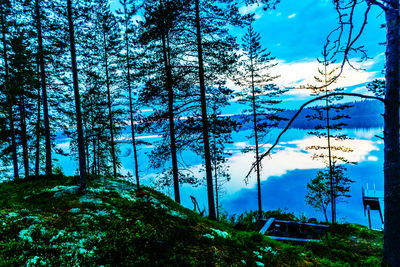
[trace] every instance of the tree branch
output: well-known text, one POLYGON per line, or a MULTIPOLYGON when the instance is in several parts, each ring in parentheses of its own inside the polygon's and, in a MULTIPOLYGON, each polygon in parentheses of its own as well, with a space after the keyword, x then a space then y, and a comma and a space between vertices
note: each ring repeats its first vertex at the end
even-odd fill
POLYGON ((251 173, 257 165, 258 162, 261 162, 261 160, 270 154, 270 153, 275 147, 278 144, 281 137, 290 127, 291 125, 305 107, 310 104, 319 100, 320 100, 334 96, 352 96, 359 97, 367 99, 373 99, 381 101, 383 103, 385 103, 385 100, 383 98, 374 96, 370 96, 361 94, 353 93, 332 93, 325 95, 314 98, 308 101, 302 105, 296 113, 290 120, 286 126, 281 132, 272 146, 264 153, 260 156, 258 160, 253 163, 251 168, 246 177, 247 178, 249 177, 251 173))

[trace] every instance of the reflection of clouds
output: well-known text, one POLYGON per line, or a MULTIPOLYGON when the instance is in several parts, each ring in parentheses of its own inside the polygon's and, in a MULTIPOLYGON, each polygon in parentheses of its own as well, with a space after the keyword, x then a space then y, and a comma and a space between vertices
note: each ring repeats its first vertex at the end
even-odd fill
MULTIPOLYGON (((310 157, 315 151, 305 149, 307 146, 316 145, 326 146, 326 140, 314 137, 287 142, 288 146, 283 149, 276 152, 262 162, 261 180, 264 181, 269 177, 274 176, 281 176, 292 170, 301 169, 320 169, 326 166, 321 160, 314 160, 310 157)), ((245 187, 252 188, 256 186, 256 177, 254 172, 250 178, 246 187, 244 180, 246 175, 250 169, 250 165, 255 159, 254 153, 235 153, 229 160, 232 177, 231 181, 226 186, 227 196, 245 187)), ((368 155, 373 151, 378 151, 379 149, 372 140, 351 139, 342 141, 333 141, 332 146, 345 146, 351 148, 354 152, 349 152, 333 151, 336 156, 344 156, 351 161, 359 162, 364 161, 378 161, 377 157, 368 155)))
MULTIPOLYGON (((352 150, 351 152, 345 152, 338 150, 332 150, 332 155, 340 157, 344 157, 350 161, 356 162, 365 161, 368 154, 372 151, 377 151, 380 149, 372 142, 374 141, 359 139, 353 139, 341 140, 331 139, 331 146, 333 147, 337 146, 338 147, 342 146, 348 148, 352 150)), ((288 143, 295 144, 300 148, 305 149, 310 146, 316 146, 327 147, 327 138, 310 137, 302 140, 296 140, 288 143)), ((324 150, 309 150, 309 153, 316 153, 320 154, 324 152, 324 150)))
POLYGON ((367 159, 369 161, 378 161, 378 158, 375 156, 368 156, 367 159))
POLYGON ((373 129, 355 129, 354 132, 354 137, 360 139, 371 139, 375 137, 375 135, 379 135, 383 136, 383 128, 375 128, 373 129))
POLYGON ((63 142, 65 143, 60 143, 56 144, 56 147, 62 149, 69 149, 70 143, 71 142, 63 142))
POLYGON ((235 144, 234 142, 234 146, 240 148, 245 148, 248 144, 248 142, 236 142, 235 144))
MULTIPOLYGON (((144 136, 135 136, 136 141, 137 140, 144 139, 154 139, 162 137, 162 135, 148 135, 144 136)), ((131 141, 132 139, 132 137, 130 136, 122 136, 120 137, 115 139, 116 141, 121 142, 131 141)))

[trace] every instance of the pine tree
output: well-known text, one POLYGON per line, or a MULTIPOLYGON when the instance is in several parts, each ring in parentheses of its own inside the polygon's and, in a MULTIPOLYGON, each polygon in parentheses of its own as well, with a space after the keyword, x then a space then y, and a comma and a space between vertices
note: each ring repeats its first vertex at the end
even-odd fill
POLYGON ((152 116, 148 119, 150 124, 154 123, 166 125, 162 122, 164 118, 168 120, 168 130, 162 130, 164 139, 169 139, 169 148, 160 145, 153 153, 157 153, 158 160, 153 162, 153 166, 158 166, 164 163, 168 154, 171 159, 175 201, 180 203, 179 182, 179 175, 177 155, 177 151, 176 128, 175 123, 176 117, 174 104, 177 90, 177 84, 173 76, 173 68, 172 64, 174 57, 179 51, 178 47, 171 48, 171 43, 175 36, 171 34, 174 23, 176 23, 179 8, 174 1, 166 1, 160 0, 155 6, 151 3, 145 3, 145 21, 142 25, 143 31, 140 38, 141 42, 146 48, 147 51, 151 51, 145 66, 145 74, 147 77, 146 85, 140 96, 141 100, 146 103, 153 103, 153 107, 155 111, 152 116))
POLYGON ((239 123, 226 116, 222 116, 221 109, 229 104, 229 102, 234 96, 233 90, 229 89, 222 84, 211 88, 215 90, 209 90, 208 95, 208 102, 212 108, 210 110, 209 122, 210 128, 210 152, 215 190, 216 218, 218 220, 220 219, 221 209, 221 203, 220 199, 224 196, 224 192, 223 188, 224 184, 230 181, 231 177, 230 170, 229 172, 228 158, 231 154, 226 148, 226 144, 232 144, 232 131, 238 131, 239 123))
POLYGON ((73 80, 74 93, 75 99, 76 119, 78 140, 79 164, 80 180, 80 190, 85 192, 86 188, 87 175, 86 171, 85 150, 84 141, 82 121, 80 98, 78 79, 78 74, 76 58, 75 37, 74 31, 74 27, 72 13, 72 4, 71 0, 67 0, 67 9, 69 29, 69 36, 72 68, 73 80))
POLYGON ((133 24, 133 19, 136 12, 136 8, 134 0, 120 0, 120 3, 123 7, 123 11, 117 12, 122 16, 121 21, 124 28, 125 56, 125 60, 126 68, 125 66, 126 76, 126 84, 128 89, 129 105, 129 115, 131 131, 131 135, 133 148, 134 161, 136 182, 138 190, 140 187, 139 171, 137 149, 137 144, 135 138, 135 133, 136 131, 134 123, 133 97, 132 89, 133 85, 131 80, 132 68, 132 60, 131 56, 132 54, 131 49, 132 41, 131 39, 134 32, 135 34, 136 28, 133 24))
POLYGON ((237 49, 236 40, 229 33, 227 25, 242 26, 245 20, 239 13, 237 7, 233 1, 215 1, 215 3, 206 3, 199 0, 195 0, 193 5, 187 5, 186 10, 188 24, 189 34, 192 33, 190 37, 194 44, 195 50, 188 50, 193 51, 198 55, 196 63, 200 97, 200 101, 202 124, 202 129, 203 149, 205 164, 209 214, 210 219, 216 219, 213 183, 209 131, 209 125, 207 107, 207 100, 206 96, 207 86, 211 86, 215 80, 215 77, 221 77, 234 70, 231 68, 237 59, 235 52, 237 49))
POLYGON ((255 151, 256 163, 257 186, 258 196, 258 210, 260 219, 262 215, 261 192, 261 168, 259 160, 259 143, 265 136, 269 132, 272 127, 277 127, 280 121, 285 120, 278 114, 283 110, 274 106, 282 101, 277 98, 286 91, 279 88, 272 82, 276 77, 272 76, 268 71, 272 68, 277 65, 272 61, 276 58, 273 57, 263 49, 260 43, 261 38, 259 34, 255 32, 250 22, 248 30, 242 40, 244 53, 241 62, 241 75, 237 79, 238 84, 246 88, 241 95, 240 103, 251 106, 243 112, 246 114, 251 114, 251 120, 249 115, 244 117, 245 122, 252 120, 253 127, 253 134, 248 138, 254 138, 255 146, 246 148, 245 151, 255 151))
POLYGON ((31 140, 29 130, 30 118, 32 117, 34 101, 37 96, 35 94, 37 83, 35 72, 35 68, 36 66, 34 57, 32 52, 28 49, 25 34, 17 32, 15 37, 12 37, 10 44, 10 55, 9 66, 10 84, 9 82, 10 95, 13 103, 16 103, 18 112, 16 115, 18 116, 19 136, 22 147, 22 154, 25 178, 30 175, 30 166, 29 161, 30 155, 30 142, 27 140, 31 140))
MULTIPOLYGON (((52 174, 52 153, 50 131, 49 112, 47 96, 46 70, 45 66, 44 51, 43 44, 41 16, 42 16, 40 7, 41 5, 40 0, 35 0, 35 16, 37 33, 38 53, 38 58, 40 69, 40 81, 42 92, 42 97, 44 124, 44 129, 46 153, 46 174, 48 175, 52 174)), ((37 148, 36 157, 36 170, 35 172, 38 176, 38 162, 39 152, 37 148)), ((38 123, 40 120, 40 105, 38 108, 38 123)))
POLYGON ((4 62, 4 70, 3 93, 6 97, 4 98, 7 99, 3 102, 7 108, 4 109, 9 122, 9 127, 7 135, 7 139, 11 139, 11 144, 9 145, 12 155, 13 167, 14 175, 14 179, 19 179, 18 163, 17 152, 16 135, 14 119, 14 113, 13 108, 14 104, 13 99, 10 92, 10 84, 8 50, 8 46, 7 31, 9 23, 8 24, 7 15, 9 14, 11 6, 10 2, 6 0, 2 0, 0 4, 0 14, 2 33, 2 39, 3 49, 2 53, 4 62))
MULTIPOLYGON (((338 96, 337 97, 325 98, 325 105, 310 108, 315 111, 315 115, 308 116, 308 120, 319 120, 321 123, 316 126, 314 131, 310 131, 309 134, 316 136, 319 138, 326 138, 327 142, 327 146, 314 145, 308 146, 307 149, 316 151, 320 150, 327 151, 327 155, 323 152, 319 154, 314 153, 313 159, 321 158, 328 166, 332 171, 332 162, 343 163, 350 163, 345 157, 340 157, 332 153, 333 149, 335 151, 351 152, 350 148, 342 146, 331 146, 331 139, 339 140, 337 141, 348 139, 347 135, 337 133, 332 135, 332 131, 339 131, 346 125, 344 121, 349 118, 343 111, 343 110, 352 106, 349 104, 333 104, 334 101, 338 101, 344 97, 338 96), (334 116, 332 116, 332 112, 334 112, 334 116)), ((330 58, 329 52, 325 45, 322 55, 323 59, 317 61, 323 66, 318 71, 321 77, 315 76, 315 81, 322 86, 311 86, 314 95, 327 94, 332 91, 337 92, 343 91, 343 88, 337 88, 331 89, 327 87, 334 82, 336 78, 335 72, 337 72, 337 68, 329 69, 329 66, 334 63, 330 58)), ((334 196, 335 194, 335 186, 332 172, 331 170, 330 181, 331 194, 332 218, 332 223, 336 223, 336 205, 334 196)))
POLYGON ((103 62, 107 95, 107 101, 110 137, 111 153, 113 172, 115 178, 117 175, 117 161, 116 154, 115 135, 116 131, 115 126, 115 116, 116 114, 113 110, 112 95, 111 88, 118 78, 116 74, 116 63, 117 55, 119 52, 121 43, 119 30, 116 18, 111 12, 108 2, 109 1, 99 0, 96 7, 97 13, 97 17, 99 25, 99 32, 102 36, 101 37, 104 57, 103 62))

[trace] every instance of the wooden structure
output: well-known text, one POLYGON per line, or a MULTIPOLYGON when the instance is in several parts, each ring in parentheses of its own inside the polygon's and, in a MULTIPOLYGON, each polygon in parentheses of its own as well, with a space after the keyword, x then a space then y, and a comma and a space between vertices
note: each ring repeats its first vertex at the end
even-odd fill
POLYGON ((274 219, 276 218, 269 218, 268 220, 262 219, 265 223, 259 232, 263 234, 267 235, 271 238, 276 240, 298 242, 316 241, 320 241, 320 238, 328 231, 329 227, 328 225, 319 224, 311 223, 305 223, 293 221, 279 220, 274 219))
POLYGON ((376 191, 375 188, 375 184, 374 186, 374 190, 369 190, 368 187, 368 183, 366 189, 362 188, 362 198, 364 209, 364 217, 367 213, 368 215, 369 228, 371 229, 371 221, 370 212, 371 210, 375 210, 379 211, 380 217, 383 225, 384 223, 380 202, 381 199, 383 199, 383 191, 376 191))

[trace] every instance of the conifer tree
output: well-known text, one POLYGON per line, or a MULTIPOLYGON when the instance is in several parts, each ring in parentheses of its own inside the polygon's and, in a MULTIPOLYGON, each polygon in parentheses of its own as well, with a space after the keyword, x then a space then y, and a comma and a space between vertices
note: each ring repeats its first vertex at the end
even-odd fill
MULTIPOLYGON (((349 163, 349 160, 342 156, 335 155, 331 152, 334 151, 351 152, 350 148, 342 146, 332 146, 331 142, 332 138, 338 141, 348 139, 348 136, 343 134, 337 133, 335 134, 331 131, 339 131, 346 125, 344 121, 350 117, 342 111, 352 106, 351 104, 333 104, 333 102, 341 100, 344 97, 338 96, 337 97, 327 98, 325 100, 325 105, 310 108, 315 111, 315 115, 308 115, 309 120, 317 120, 321 122, 316 126, 314 131, 310 131, 309 134, 317 136, 319 138, 323 138, 327 140, 327 145, 312 145, 307 147, 307 149, 318 151, 320 150, 327 151, 327 155, 323 152, 319 154, 315 153, 312 159, 321 158, 328 166, 332 171, 332 162, 343 163, 349 163)), ((336 78, 335 72, 337 72, 338 68, 328 68, 334 63, 329 57, 329 52, 325 45, 322 55, 323 59, 317 61, 322 65, 322 69, 318 70, 320 77, 315 75, 315 80, 320 86, 311 86, 314 95, 327 94, 332 91, 337 92, 343 91, 343 88, 338 88, 330 89, 328 85, 332 84, 336 78)), ((333 176, 333 172, 331 171, 330 179, 332 215, 332 223, 336 223, 336 215, 335 186, 333 176)))
MULTIPOLYGON (((38 51, 37 50, 39 64, 40 68, 40 81, 42 92, 42 101, 43 107, 44 129, 46 153, 46 165, 45 169, 47 175, 52 174, 52 153, 50 131, 49 112, 47 96, 46 70, 45 65, 42 31, 42 18, 41 5, 40 0, 35 0, 35 16, 37 33, 37 37, 38 51)), ((38 108, 38 122, 40 117, 40 105, 38 108)), ((39 156, 39 150, 36 153, 37 160, 39 156)), ((35 168, 38 175, 38 167, 35 168)), ((38 166, 38 159, 36 164, 38 166)))
POLYGON ((231 178, 228 162, 228 158, 232 154, 226 149, 226 145, 233 143, 232 138, 232 131, 238 131, 239 123, 226 116, 222 115, 221 109, 229 104, 229 102, 234 96, 233 90, 228 88, 222 84, 219 85, 212 88, 208 93, 208 101, 211 106, 209 119, 210 131, 210 152, 215 190, 216 218, 219 221, 222 207, 220 199, 224 196, 224 191, 223 187, 225 183, 229 182, 231 178))
POLYGON ((245 35, 242 39, 244 53, 241 60, 241 74, 237 80, 238 84, 245 88, 244 92, 241 95, 240 103, 250 106, 249 109, 244 110, 244 114, 251 114, 251 116, 245 116, 244 121, 252 121, 253 127, 253 132, 249 138, 254 138, 255 146, 245 148, 245 151, 255 151, 255 155, 257 164, 255 169, 257 177, 258 207, 259 216, 262 217, 261 190, 261 168, 259 160, 259 153, 260 147, 259 143, 263 140, 272 127, 277 127, 280 121, 285 120, 278 114, 283 110, 274 106, 280 103, 279 95, 287 91, 276 86, 272 81, 277 77, 270 75, 269 70, 277 65, 272 61, 276 59, 263 49, 260 43, 261 38, 259 34, 254 32, 251 22, 245 35))
POLYGON ((123 25, 124 31, 123 29, 125 48, 125 60, 126 68, 125 66, 126 76, 126 84, 128 89, 129 105, 129 115, 131 131, 131 136, 133 148, 134 163, 135 169, 135 173, 137 188, 140 189, 139 171, 137 149, 137 144, 135 138, 135 133, 136 131, 134 123, 133 95, 132 88, 133 87, 132 80, 132 63, 133 59, 131 58, 132 54, 131 50, 133 45, 132 38, 133 34, 137 31, 135 25, 133 25, 133 19, 136 12, 136 8, 134 0, 120 0, 120 3, 123 7, 123 11, 118 12, 121 16, 121 22, 123 25))
POLYGON ((76 119, 78 140, 79 163, 80 181, 80 190, 85 192, 86 188, 87 176, 86 170, 85 151, 84 141, 82 120, 79 88, 78 79, 78 74, 76 57, 75 38, 74 27, 72 13, 73 12, 71 0, 67 0, 67 10, 69 30, 69 38, 70 44, 71 60, 73 79, 74 94, 75 98, 76 119))
POLYGON ((2 101, 7 108, 4 109, 9 122, 9 128, 6 135, 8 140, 11 139, 9 146, 12 154, 13 169, 14 175, 14 179, 19 179, 18 160, 17 153, 16 134, 15 127, 13 106, 14 106, 13 98, 10 91, 10 84, 8 50, 8 43, 9 41, 7 37, 8 31, 7 31, 9 24, 7 17, 10 12, 11 4, 8 0, 1 0, 0 5, 0 13, 2 37, 2 54, 4 62, 4 75, 2 92, 5 96, 5 101, 2 101))
POLYGON ((96 7, 99 26, 99 32, 101 35, 101 40, 103 51, 103 62, 107 97, 108 117, 109 123, 111 155, 113 172, 115 178, 117 175, 117 163, 115 139, 115 113, 113 110, 112 95, 111 88, 115 82, 116 76, 116 67, 115 65, 121 42, 118 25, 115 16, 111 13, 108 1, 98 0, 98 3, 96 7))
POLYGON ((18 112, 16 115, 18 116, 19 136, 22 148, 22 154, 25 178, 30 175, 30 166, 29 162, 30 154, 30 139, 29 125, 33 110, 32 108, 34 100, 37 96, 35 94, 37 83, 35 72, 35 66, 36 66, 33 54, 28 48, 26 38, 23 32, 17 32, 15 36, 11 38, 10 47, 9 73, 10 77, 9 89, 12 102, 16 104, 18 112))
POLYGON ((151 2, 145 2, 145 21, 142 25, 143 33, 142 31, 140 41, 147 51, 151 51, 152 55, 149 55, 145 67, 145 73, 148 79, 140 97, 144 103, 153 103, 153 107, 155 111, 149 119, 149 123, 162 123, 163 119, 168 119, 168 130, 163 131, 164 138, 169 140, 169 149, 165 150, 165 145, 158 148, 168 153, 160 153, 158 162, 153 162, 154 167, 164 162, 167 155, 171 156, 171 161, 175 200, 180 204, 179 181, 179 175, 177 154, 176 128, 175 124, 176 117, 174 104, 177 90, 173 75, 173 68, 172 64, 175 55, 179 52, 179 48, 175 46, 172 49, 171 44, 175 36, 171 34, 173 27, 177 20, 179 7, 175 1, 167 1, 161 0, 155 5, 151 2), (161 107, 156 107, 157 104, 161 107), (148 71, 151 69, 155 71, 148 71))
POLYGON ((193 5, 187 6, 187 12, 192 15, 188 17, 189 25, 192 25, 191 31, 193 34, 192 38, 196 47, 197 59, 196 63, 200 93, 200 100, 202 124, 202 136, 204 148, 204 156, 206 172, 206 177, 208 201, 209 215, 210 219, 216 219, 213 183, 209 131, 209 127, 207 107, 206 89, 207 85, 212 85, 212 81, 209 77, 211 75, 219 77, 234 70, 230 69, 237 59, 234 52, 237 50, 235 39, 230 35, 227 27, 227 23, 234 26, 242 26, 247 20, 239 14, 238 8, 233 1, 217 1, 210 3, 203 1, 195 0, 193 5))

